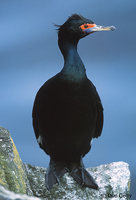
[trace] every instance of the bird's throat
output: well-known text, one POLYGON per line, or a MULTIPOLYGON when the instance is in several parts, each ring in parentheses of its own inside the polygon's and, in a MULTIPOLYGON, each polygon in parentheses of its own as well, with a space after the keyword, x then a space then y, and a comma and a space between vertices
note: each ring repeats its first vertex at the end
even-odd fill
POLYGON ((74 44, 66 42, 61 46, 59 44, 60 48, 60 49, 64 57, 64 66, 61 72, 62 72, 63 76, 67 79, 74 81, 79 81, 85 78, 86 76, 86 71, 83 63, 77 51, 77 44, 74 44))

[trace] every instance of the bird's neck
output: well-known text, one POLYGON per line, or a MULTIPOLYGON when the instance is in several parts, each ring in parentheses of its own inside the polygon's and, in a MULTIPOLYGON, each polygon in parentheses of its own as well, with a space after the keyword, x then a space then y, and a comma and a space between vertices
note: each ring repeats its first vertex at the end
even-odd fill
POLYGON ((85 78, 86 76, 86 71, 83 63, 77 51, 77 43, 79 42, 72 43, 74 42, 62 41, 64 42, 59 42, 59 46, 64 58, 64 66, 61 72, 65 78, 73 81, 79 81, 85 78))

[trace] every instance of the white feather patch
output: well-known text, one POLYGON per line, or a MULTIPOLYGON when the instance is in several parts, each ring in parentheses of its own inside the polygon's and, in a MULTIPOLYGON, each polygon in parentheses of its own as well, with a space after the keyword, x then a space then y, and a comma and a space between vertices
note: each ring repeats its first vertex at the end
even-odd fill
POLYGON ((39 136, 37 140, 38 144, 41 145, 42 145, 42 138, 39 134, 39 136))

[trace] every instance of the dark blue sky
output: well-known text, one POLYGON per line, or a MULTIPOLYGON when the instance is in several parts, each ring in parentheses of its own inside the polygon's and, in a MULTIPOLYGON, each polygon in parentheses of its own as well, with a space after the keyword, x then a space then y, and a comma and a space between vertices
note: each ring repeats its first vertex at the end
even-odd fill
POLYGON ((113 32, 105 32, 95 33, 83 39, 79 42, 78 51, 86 67, 88 78, 90 78, 95 85, 100 95, 103 105, 105 118, 104 123, 103 134, 98 140, 94 140, 91 152, 90 151, 84 160, 86 167, 94 166, 115 161, 124 161, 129 163, 133 179, 133 184, 136 184, 135 178, 136 148, 136 80, 136 28, 135 24, 136 18, 136 1, 128 0, 116 0, 112 1, 102 0, 71 0, 67 1, 59 0, 55 1, 35 0, 25 0, 21 1, 15 0, 1 0, 0 3, 0 92, 0 125, 8 129, 12 136, 23 161, 32 164, 47 167, 49 158, 38 146, 33 132, 31 114, 34 99, 37 91, 46 80, 60 71, 63 66, 63 59, 57 45, 57 32, 53 24, 62 24, 71 14, 76 13, 82 14, 85 17, 89 18, 99 25, 114 25, 117 29, 113 32))

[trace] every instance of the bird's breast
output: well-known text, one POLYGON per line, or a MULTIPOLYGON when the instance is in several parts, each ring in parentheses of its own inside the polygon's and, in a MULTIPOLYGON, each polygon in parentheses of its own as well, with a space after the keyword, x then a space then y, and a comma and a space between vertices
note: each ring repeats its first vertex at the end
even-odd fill
POLYGON ((95 123, 96 119, 96 109, 95 100, 93 92, 93 89, 91 92, 91 86, 87 87, 86 84, 80 83, 73 83, 65 81, 56 81, 56 83, 54 84, 44 85, 46 86, 42 88, 41 92, 41 97, 39 97, 40 101, 42 101, 38 104, 40 105, 39 110, 39 116, 40 126, 47 130, 45 130, 45 132, 49 132, 51 133, 56 130, 59 134, 64 134, 64 132, 70 134, 79 134, 79 132, 91 132, 95 123))

